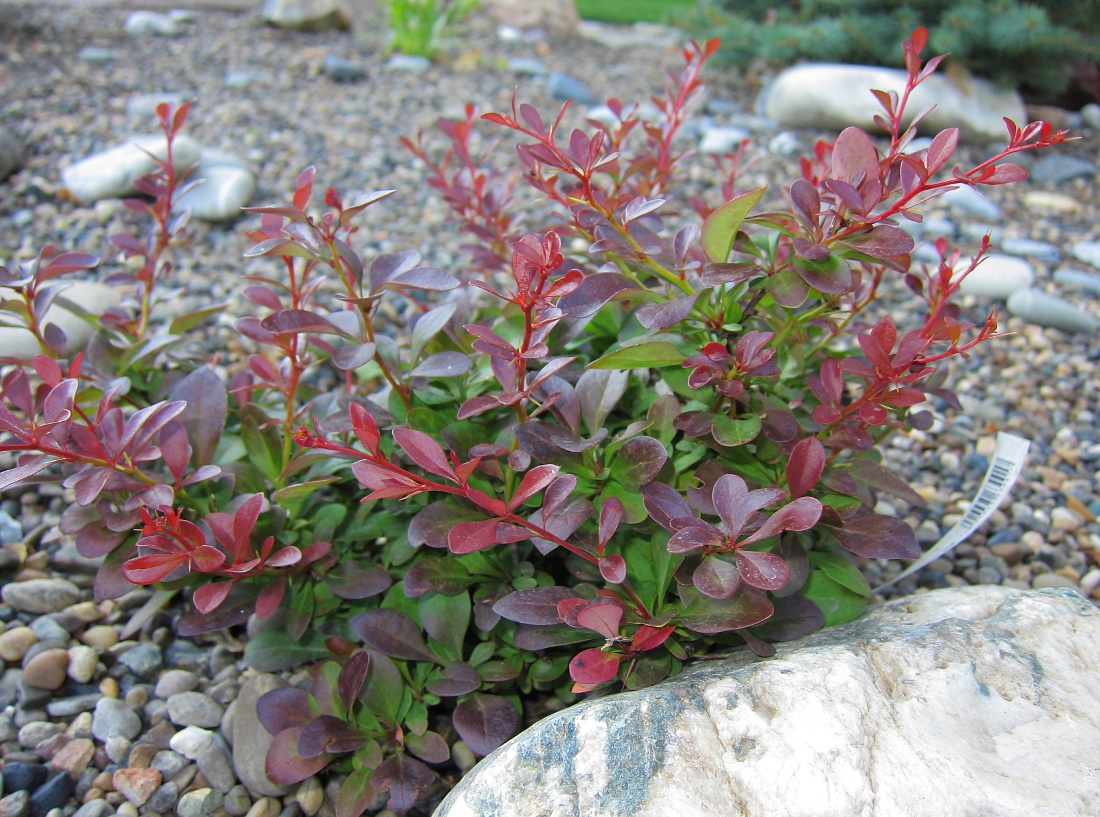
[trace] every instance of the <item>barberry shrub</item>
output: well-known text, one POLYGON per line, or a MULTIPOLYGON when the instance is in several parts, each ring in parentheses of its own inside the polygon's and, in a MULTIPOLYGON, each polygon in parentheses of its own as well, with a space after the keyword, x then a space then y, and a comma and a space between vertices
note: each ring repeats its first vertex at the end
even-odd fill
MULTIPOLYGON (((379 190, 346 202, 331 188, 314 208, 312 169, 302 172, 289 202, 260 208, 248 256, 272 259, 270 275, 248 277, 241 293, 258 311, 233 324, 255 351, 238 361, 197 345, 189 334, 224 307, 166 315, 164 283, 188 224, 175 202, 186 183, 165 159, 130 206, 152 219, 149 236, 109 239, 128 264, 109 274, 127 293, 116 310, 88 318, 97 331, 75 355, 45 313, 69 274, 95 267, 94 256, 51 249, 1 274, 3 322, 29 330, 42 350, 30 360, 4 358, 0 489, 60 476, 72 499, 58 526, 86 557, 103 557, 94 592, 108 598, 142 584, 193 591, 181 635, 210 632, 257 620, 244 656, 255 669, 280 670, 309 661, 312 683, 265 694, 257 715, 275 737, 266 764, 271 781, 290 785, 328 768, 341 774, 337 817, 358 817, 380 791, 401 811, 434 792, 455 732, 479 756, 500 746, 545 697, 651 685, 691 660, 744 644, 763 657, 781 642, 860 615, 869 592, 858 561, 916 557, 920 549, 905 522, 872 512, 881 491, 920 506, 922 498, 883 465, 877 447, 898 429, 930 427, 929 395, 953 401, 943 386, 945 362, 995 335, 995 314, 978 326, 962 320, 952 298, 982 255, 966 260, 941 240, 938 265, 913 266, 911 236, 897 225, 946 189, 1011 183, 1027 176, 1011 155, 1065 141, 1044 122, 1009 127, 1006 149, 972 168, 949 167, 959 130, 947 129, 918 151, 900 125, 907 97, 940 61, 919 62, 926 32, 918 29, 904 47, 910 81, 903 95, 879 93, 885 141, 849 127, 833 143, 819 142, 773 210, 754 212, 766 191, 736 189, 736 156, 728 157, 720 207, 694 202, 700 220, 671 211, 678 180, 677 132, 702 90, 701 69, 718 44, 689 45, 652 122, 612 98, 616 122, 563 131, 564 108, 550 124, 530 105, 438 124, 449 145, 441 156, 421 139, 407 140, 469 239, 469 264, 462 276, 421 264, 414 250, 365 259, 355 248, 356 216, 392 192, 379 190), (925 304, 921 322, 901 329, 875 308, 890 277, 900 277, 925 304), (520 169, 509 171, 473 149, 479 125, 516 136, 520 169), (226 382, 194 350, 226 364, 226 382), (546 209, 522 202, 525 187, 546 209)), ((187 105, 157 111, 169 143, 185 125, 187 105)))

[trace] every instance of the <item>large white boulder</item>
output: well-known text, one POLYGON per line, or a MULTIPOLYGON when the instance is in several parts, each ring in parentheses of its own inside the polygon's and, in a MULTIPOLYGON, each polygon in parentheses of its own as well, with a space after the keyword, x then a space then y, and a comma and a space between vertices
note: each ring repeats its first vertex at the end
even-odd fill
MULTIPOLYGON (((109 198, 117 198, 132 195, 136 192, 135 182, 157 168, 153 156, 163 159, 166 154, 166 141, 164 135, 136 136, 118 146, 86 158, 62 170, 61 175, 62 186, 77 200, 86 204, 109 198)), ((180 134, 173 141, 173 166, 178 170, 186 170, 198 161, 201 148, 192 138, 180 134)))
MULTIPOLYGON (((71 304, 93 316, 98 316, 119 304, 120 292, 112 286, 92 281, 75 281, 63 291, 47 311, 42 322, 44 327, 53 323, 66 334, 65 354, 71 356, 82 349, 93 332, 93 326, 73 312, 65 308, 65 304, 71 304)), ((25 329, 10 327, 0 327, 0 358, 31 358, 41 350, 33 334, 25 329)), ((0 287, 0 300, 11 297, 12 293, 7 287, 0 287)))
MULTIPOLYGON (((903 93, 907 72, 893 68, 823 63, 806 63, 786 69, 765 88, 758 103, 761 114, 784 126, 837 130, 853 125, 867 129, 873 133, 881 132, 872 119, 883 112, 870 89, 903 93)), ((959 126, 963 140, 981 144, 1008 138, 1002 117, 1008 117, 1021 126, 1026 122, 1024 103, 1016 91, 996 86, 986 80, 969 76, 951 76, 941 73, 934 75, 917 87, 909 98, 906 109, 910 118, 932 103, 938 107, 917 126, 922 132, 934 134, 945 128, 959 126)))
POLYGON ((1100 610, 1069 590, 1019 591, 994 585, 936 591, 890 603, 853 623, 780 647, 774 660, 756 660, 751 655, 700 664, 653 688, 587 702, 544 719, 481 762, 441 804, 434 817, 582 815, 586 817, 960 817, 967 815, 1018 817, 1096 815, 1100 797, 1097 752, 1100 742, 1100 610))
POLYGON ((335 28, 343 30, 350 28, 351 16, 346 6, 338 0, 265 0, 263 11, 264 21, 276 27, 309 31, 319 31, 335 28))

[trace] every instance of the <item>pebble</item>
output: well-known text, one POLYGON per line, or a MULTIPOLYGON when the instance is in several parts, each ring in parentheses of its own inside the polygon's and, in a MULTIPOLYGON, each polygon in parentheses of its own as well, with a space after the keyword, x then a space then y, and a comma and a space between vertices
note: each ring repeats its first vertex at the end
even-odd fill
POLYGON ((55 770, 66 772, 75 780, 87 769, 95 754, 95 745, 91 739, 82 738, 69 741, 51 760, 50 764, 55 770))
POLYGON ((130 13, 126 19, 125 28, 128 33, 135 36, 143 36, 150 35, 154 36, 173 37, 180 33, 179 28, 175 21, 171 16, 150 11, 138 10, 130 13))
POLYGON ((53 700, 46 707, 48 714, 52 717, 65 718, 92 711, 102 697, 99 693, 91 693, 87 694, 67 697, 53 700))
POLYGON ((154 693, 157 697, 166 700, 177 694, 191 691, 198 687, 200 679, 196 673, 189 671, 172 669, 164 672, 157 681, 154 693))
POLYGON ((38 642, 38 638, 29 627, 15 627, 0 634, 0 658, 9 663, 16 663, 21 661, 31 646, 38 642))
POLYGON ((63 730, 62 726, 43 720, 31 720, 20 727, 18 735, 18 743, 25 748, 33 748, 38 744, 44 742, 63 730))
POLYGON ((29 817, 45 817, 52 809, 64 807, 74 789, 74 781, 67 773, 57 773, 34 791, 29 798, 29 817))
POLYGON ((335 54, 327 54, 322 62, 322 73, 330 79, 337 82, 354 82, 365 78, 367 73, 366 69, 362 64, 335 54))
POLYGON ((735 152, 741 141, 750 137, 749 132, 740 128, 732 127, 709 127, 704 129, 698 149, 701 153, 710 154, 723 154, 735 152))
POLYGON ((57 612, 79 601, 81 591, 74 584, 66 580, 57 578, 44 578, 18 582, 12 582, 5 584, 0 592, 4 603, 18 611, 36 614, 45 614, 57 612))
POLYGON ((0 799, 0 817, 25 817, 29 812, 29 794, 25 791, 18 791, 0 799))
POLYGON ((1064 285, 1077 289, 1084 290, 1093 294, 1100 294, 1100 274, 1081 271, 1069 268, 1060 268, 1054 272, 1053 279, 1064 285))
POLYGON ((405 71, 413 73, 422 73, 431 67, 431 60, 425 57, 414 55, 395 54, 387 60, 386 65, 389 69, 400 71, 405 71))
POLYGON ((1032 587, 1036 589, 1057 588, 1067 588, 1079 590, 1079 586, 1078 582, 1066 576, 1053 572, 1049 572, 1034 577, 1032 581, 1032 587))
POLYGON ((93 648, 83 645, 77 645, 69 648, 68 653, 69 662, 67 671, 70 678, 78 683, 89 683, 94 676, 98 661, 98 655, 93 648))
POLYGON ((112 811, 110 804, 103 799, 97 798, 84 803, 71 817, 109 817, 112 811))
POLYGON ((167 779, 175 778, 183 769, 190 765, 188 759, 175 751, 163 749, 156 753, 150 762, 151 767, 159 769, 162 773, 163 777, 167 779))
POLYGON ((45 766, 35 763, 17 762, 6 762, 0 772, 3 782, 3 787, 2 791, 7 792, 25 791, 30 792, 45 782, 48 776, 48 770, 45 766))
POLYGON ((152 768, 136 769, 132 767, 115 771, 112 780, 115 790, 122 794, 133 805, 139 807, 145 804, 161 784, 161 771, 152 768))
POLYGON ((219 725, 224 714, 224 708, 202 693, 189 691, 175 694, 167 698, 167 709, 169 717, 174 724, 181 726, 195 726, 207 728, 214 728, 219 725))
POLYGON ((1060 330, 1069 333, 1094 333, 1097 328, 1097 320, 1089 313, 1066 300, 1033 288, 1023 288, 1008 294, 1006 306, 1009 313, 1023 318, 1036 325, 1060 330))
POLYGON ((1028 191, 1022 195, 1022 201, 1028 209, 1036 211, 1041 214, 1074 214, 1079 212, 1083 209, 1079 200, 1065 194, 1043 191, 1028 191))
MULTIPOLYGON (((22 541, 24 533, 22 524, 5 511, 0 510, 0 545, 16 544, 22 541)), ((4 147, 0 144, 0 179, 5 178, 16 166, 15 160, 4 158, 4 147)), ((0 136, 0 143, 4 138, 0 136)))
POLYGON ((139 678, 148 678, 163 665, 162 653, 160 647, 149 642, 139 644, 121 654, 118 659, 119 663, 130 669, 139 678))
POLYGON ((269 73, 262 71, 238 70, 231 70, 226 72, 224 83, 226 89, 236 89, 245 88, 258 85, 268 85, 272 82, 272 78, 269 73))
POLYGON ((178 817, 206 817, 214 814, 221 808, 223 801, 223 794, 210 788, 200 788, 184 794, 179 800, 176 810, 178 817))
POLYGON ((119 638, 117 630, 113 627, 108 625, 98 625, 89 628, 81 635, 80 639, 88 646, 99 651, 106 651, 118 643, 119 638))
POLYGON ((574 100, 577 104, 590 105, 596 103, 596 96, 583 82, 567 74, 555 71, 550 73, 547 78, 547 90, 552 99, 563 100, 574 100))
POLYGON ((509 58, 507 62, 507 69, 513 73, 522 76, 531 76, 536 77, 545 75, 546 71, 542 62, 535 58, 523 56, 509 58))
POLYGON ((179 798, 179 788, 174 781, 168 781, 157 788, 157 789, 147 801, 145 805, 148 811, 160 814, 169 813, 175 808, 179 798))
POLYGON ((304 814, 308 817, 314 817, 320 809, 324 798, 324 792, 319 780, 315 777, 310 777, 300 783, 295 793, 295 799, 304 814))
POLYGON ((961 186, 943 194, 934 201, 939 204, 946 206, 951 210, 987 221, 997 223, 1003 220, 1001 209, 981 192, 968 186, 961 186))
POLYGON ((1080 157, 1054 154, 1047 154, 1041 156, 1029 170, 1031 180, 1040 183, 1057 185, 1078 178, 1092 178, 1096 176, 1097 168, 1093 163, 1080 157))
POLYGON ((42 689, 57 690, 64 684, 67 676, 69 658, 67 650, 61 649, 48 649, 39 653, 24 664, 24 679, 27 683, 42 689))
POLYGON ((451 755, 454 762, 463 773, 467 772, 476 765, 477 759, 473 752, 462 740, 455 742, 451 749, 451 755))
POLYGON ((1100 242, 1096 241, 1077 241, 1072 245, 1071 252, 1075 258, 1092 266, 1100 268, 1100 242))
POLYGON ((122 702, 114 698, 103 698, 95 707, 92 729, 93 735, 102 742, 118 737, 132 741, 141 733, 141 718, 122 702))
POLYGON ((999 248, 1008 254, 1029 257, 1044 263, 1058 263, 1062 257, 1061 249, 1048 242, 1019 238, 1006 238, 1000 242, 999 248))
POLYGON ((113 50, 97 46, 87 46, 78 52, 78 59, 86 62, 98 64, 113 62, 118 57, 113 50))
POLYGON ((1031 264, 1021 258, 1002 254, 990 253, 961 283, 960 292, 965 295, 973 295, 990 299, 1004 299, 1016 291, 1029 287, 1035 281, 1035 273, 1031 264))

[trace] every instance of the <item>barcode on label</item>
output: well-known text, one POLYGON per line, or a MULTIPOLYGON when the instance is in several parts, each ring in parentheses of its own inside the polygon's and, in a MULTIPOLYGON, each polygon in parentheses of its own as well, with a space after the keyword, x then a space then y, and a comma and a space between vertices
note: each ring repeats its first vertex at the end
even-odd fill
POLYGON ((894 579, 874 589, 878 591, 922 569, 965 540, 969 535, 989 518, 1012 488, 1024 465, 1031 442, 1011 434, 999 433, 992 461, 982 482, 977 496, 963 518, 920 558, 894 579))

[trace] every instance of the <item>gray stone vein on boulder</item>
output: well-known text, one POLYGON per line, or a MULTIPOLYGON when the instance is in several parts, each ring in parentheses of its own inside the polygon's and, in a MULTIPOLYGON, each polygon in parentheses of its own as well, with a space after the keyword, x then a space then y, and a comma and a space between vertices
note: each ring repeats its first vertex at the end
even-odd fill
POLYGON ((646 690, 590 701, 546 719, 500 749, 471 772, 437 810, 436 817, 570 815, 617 817, 659 815, 863 815, 867 816, 1094 814, 1100 791, 1092 753, 1080 749, 1100 746, 1100 613, 1075 593, 1057 590, 1021 592, 998 586, 938 591, 891 603, 860 620, 780 648, 776 659, 763 661, 740 656, 687 669, 681 676, 646 690))

